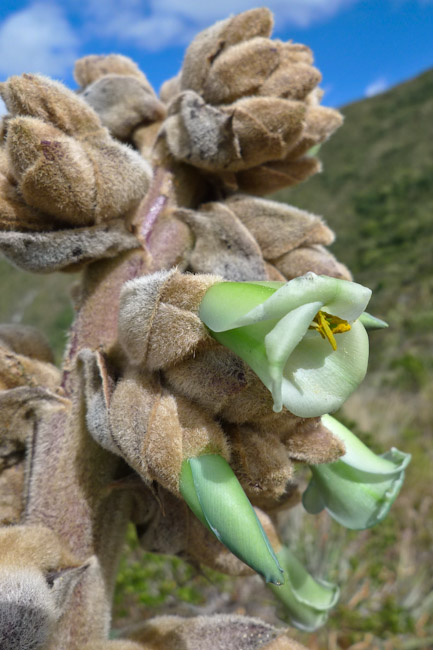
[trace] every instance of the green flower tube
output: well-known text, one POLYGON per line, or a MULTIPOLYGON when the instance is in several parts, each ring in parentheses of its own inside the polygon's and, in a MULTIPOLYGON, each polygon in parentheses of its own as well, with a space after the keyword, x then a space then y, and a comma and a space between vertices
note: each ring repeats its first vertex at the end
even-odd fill
POLYGON ((339 587, 330 583, 314 579, 306 570, 300 562, 287 547, 283 546, 276 554, 285 572, 285 584, 281 586, 268 585, 270 589, 283 604, 290 619, 291 624, 300 629, 311 632, 324 625, 328 617, 328 613, 335 605, 339 597, 339 587))
POLYGON ((368 337, 360 319, 371 296, 370 290, 358 284, 312 273, 308 273, 287 283, 273 282, 224 282, 215 284, 207 291, 200 305, 199 316, 214 338, 240 356, 253 369, 273 395, 275 412, 281 411, 283 405, 294 414, 303 417, 314 417, 337 410, 357 387, 365 376, 368 360, 368 337))
POLYGON ((182 465, 180 481, 180 491, 187 504, 198 518, 231 552, 261 575, 268 582, 279 585, 284 583, 283 572, 264 530, 241 485, 229 465, 220 455, 209 454, 185 460, 182 465))
POLYGON ((412 457, 394 448, 382 455, 376 455, 342 424, 327 414, 322 419, 323 424, 336 436, 344 442, 346 449, 346 454, 334 463, 311 466, 312 478, 302 498, 304 508, 311 514, 316 514, 325 509, 339 523, 350 529, 361 530, 374 526, 385 518, 398 494, 404 480, 405 470, 412 457))

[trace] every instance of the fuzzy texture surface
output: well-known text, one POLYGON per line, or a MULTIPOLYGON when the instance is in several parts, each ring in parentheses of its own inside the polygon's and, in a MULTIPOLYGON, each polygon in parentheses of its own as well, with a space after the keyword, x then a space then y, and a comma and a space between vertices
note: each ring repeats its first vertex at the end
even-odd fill
POLYGON ((11 78, 0 86, 0 92, 11 115, 6 128, 6 149, 10 175, 24 204, 46 216, 48 227, 50 217, 54 225, 61 223, 74 227, 101 223, 125 214, 136 208, 148 187, 152 169, 136 152, 112 139, 104 128, 97 114, 80 98, 60 84, 35 74, 11 78))
POLYGON ((229 615, 216 615, 214 616, 202 616, 186 619, 176 616, 164 616, 158 617, 145 624, 139 629, 131 634, 131 638, 144 643, 144 650, 178 650, 183 647, 187 650, 206 650, 211 648, 215 650, 226 650, 231 647, 240 650, 303 650, 302 646, 283 636, 280 642, 278 630, 256 619, 229 615))

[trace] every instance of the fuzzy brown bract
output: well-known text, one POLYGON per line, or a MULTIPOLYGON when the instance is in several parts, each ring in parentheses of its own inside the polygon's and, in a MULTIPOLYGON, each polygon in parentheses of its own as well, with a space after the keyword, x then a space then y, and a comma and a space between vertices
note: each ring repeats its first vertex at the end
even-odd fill
POLYGON ((270 40, 272 16, 266 8, 251 10, 220 22, 199 34, 188 48, 178 80, 165 91, 172 100, 168 109, 168 115, 160 134, 174 158, 212 173, 227 187, 260 195, 300 182, 321 169, 317 158, 309 156, 309 149, 323 142, 341 125, 342 119, 337 111, 319 106, 321 94, 317 87, 321 79, 319 71, 312 66, 312 52, 303 45, 270 40), (241 69, 243 74, 233 73, 241 69))

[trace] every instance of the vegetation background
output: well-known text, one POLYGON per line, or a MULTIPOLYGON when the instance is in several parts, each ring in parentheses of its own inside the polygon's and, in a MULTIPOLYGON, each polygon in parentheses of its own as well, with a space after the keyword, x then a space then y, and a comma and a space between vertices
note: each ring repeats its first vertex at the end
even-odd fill
MULTIPOLYGON (((394 445, 413 455, 404 486, 385 523, 362 533, 346 531, 324 514, 312 518, 299 507, 281 516, 282 535, 314 575, 340 583, 343 592, 326 628, 313 634, 293 632, 310 650, 431 650, 433 646, 433 497, 432 488, 433 444, 433 194, 433 69, 428 72, 383 94, 342 108, 346 123, 321 150, 324 173, 295 188, 278 193, 274 198, 323 215, 338 237, 333 249, 338 258, 349 266, 356 280, 374 290, 369 310, 389 323, 390 329, 372 333, 370 371, 364 383, 337 415, 379 454, 394 445)), ((119 629, 160 612, 190 614, 227 611, 257 615, 273 623, 285 620, 284 614, 258 578, 234 579, 189 565, 178 558, 149 555, 140 550, 132 527, 120 566, 115 600, 114 637, 119 629)), ((46 333, 60 363, 73 313, 68 294, 76 276, 64 274, 34 276, 14 269, 0 259, 1 296, 0 321, 33 324, 46 333)))

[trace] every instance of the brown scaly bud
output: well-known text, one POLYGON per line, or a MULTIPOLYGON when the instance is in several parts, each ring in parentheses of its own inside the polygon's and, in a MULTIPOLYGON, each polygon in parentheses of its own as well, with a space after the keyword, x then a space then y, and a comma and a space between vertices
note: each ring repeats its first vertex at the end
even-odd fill
POLYGON ((0 432, 0 525, 17 524, 22 516, 24 504, 25 459, 31 444, 31 440, 41 419, 64 407, 65 400, 43 387, 37 387, 31 388, 23 386, 0 391, 0 407, 2 414, 2 428, 0 432))
POLYGON ((46 341, 34 328, 17 325, 0 325, 0 408, 2 415, 2 426, 0 432, 0 525, 19 523, 24 505, 24 485, 25 457, 30 446, 30 442, 40 419, 52 411, 63 407, 64 399, 58 396, 59 389, 60 373, 52 364, 52 353, 46 341))
POLYGON ((250 193, 257 196, 266 195, 289 186, 295 185, 306 180, 311 176, 321 171, 322 167, 320 161, 315 157, 304 156, 295 160, 271 161, 260 166, 243 171, 237 173, 235 178, 236 182, 236 188, 240 191, 250 193))
POLYGON ((242 222, 251 233, 259 245, 264 259, 271 261, 300 246, 316 244, 329 245, 334 241, 334 234, 325 224, 320 217, 295 207, 269 200, 260 199, 246 195, 237 194, 227 199, 226 204, 242 222))
POLYGON ((231 647, 240 650, 306 650, 305 647, 287 637, 286 633, 267 624, 258 619, 232 615, 216 615, 185 618, 177 616, 164 616, 156 617, 137 628, 130 634, 130 638, 143 643, 146 650, 178 650, 183 647, 189 650, 226 650, 231 647))
POLYGON ((191 89, 200 93, 209 76, 212 65, 219 55, 232 46, 255 37, 268 37, 272 31, 273 21, 271 12, 264 8, 250 10, 217 23, 197 35, 187 49, 181 73, 181 90, 191 89))
POLYGON ((5 345, 15 352, 40 361, 50 363, 54 363, 54 358, 53 353, 45 336, 34 327, 14 324, 0 324, 0 344, 5 345))
POLYGON ((352 275, 346 266, 338 261, 324 246, 316 244, 303 246, 287 253, 271 263, 289 280, 311 271, 319 275, 325 275, 346 280, 352 280, 352 275))
POLYGON ((298 141, 291 147, 283 160, 269 162, 261 166, 239 172, 236 176, 237 185, 240 190, 258 195, 268 194, 288 186, 294 185, 321 171, 321 164, 317 157, 308 154, 311 149, 325 142, 341 125, 343 121, 342 115, 337 110, 317 105, 320 98, 316 88, 306 99, 306 110, 302 134, 298 141))
POLYGON ((343 119, 342 115, 334 109, 313 104, 307 107, 307 111, 305 117, 305 125, 302 133, 302 137, 290 151, 286 159, 287 162, 296 160, 307 154, 310 149, 325 142, 332 134, 335 131, 342 125, 343 119))
POLYGON ((230 103, 244 96, 256 95, 281 97, 286 99, 303 100, 317 85, 321 80, 321 73, 306 62, 296 61, 296 57, 291 56, 292 49, 298 47, 290 43, 284 43, 260 37, 256 37, 226 49, 214 60, 208 76, 200 93, 207 102, 217 105, 224 103, 230 103), (242 70, 242 75, 233 74, 234 69, 242 70))
POLYGON ((93 110, 70 90, 60 83, 39 75, 23 74, 24 75, 11 77, 5 82, 0 84, 0 95, 4 101, 9 112, 13 116, 25 116, 32 117, 54 126, 68 135, 85 137, 100 132, 102 128, 99 118, 93 110))
POLYGON ((59 84, 35 75, 25 75, 21 77, 13 77, 1 86, 1 93, 13 117, 7 123, 6 146, 9 180, 15 186, 20 199, 32 209, 44 214, 45 230, 58 228, 60 223, 74 227, 102 223, 127 214, 136 208, 148 187, 151 172, 146 162, 135 152, 110 138, 95 112, 80 98, 59 84), (52 220, 52 227, 48 228, 50 216, 52 220))
POLYGON ((220 455, 229 459, 229 448, 221 428, 207 413, 185 398, 176 397, 159 386, 139 378, 139 381, 131 377, 119 382, 113 394, 110 409, 110 428, 116 438, 117 447, 122 449, 122 455, 147 482, 154 480, 175 494, 179 494, 179 482, 182 464, 185 459, 207 453, 220 455), (136 414, 137 410, 143 408, 143 413, 136 414))
POLYGON ((56 390, 60 381, 60 372, 52 363, 52 359, 48 356, 50 352, 48 346, 41 336, 33 328, 24 326, 7 326, 0 326, 0 390, 24 386, 33 387, 42 386, 52 391, 56 390))
POLYGON ((98 56, 93 55, 77 61, 75 67, 75 78, 81 86, 81 95, 99 116, 103 125, 107 127, 112 136, 124 141, 129 140, 137 127, 163 121, 165 114, 165 109, 163 105, 158 99, 144 74, 140 71, 135 63, 126 57, 120 55, 98 56))
POLYGON ((301 103, 273 97, 249 97, 240 99, 228 107, 214 107, 207 103, 195 92, 188 90, 177 96, 169 108, 168 117, 164 123, 160 135, 165 138, 170 151, 175 158, 214 173, 247 169, 271 160, 277 160, 283 158, 291 146, 295 144, 301 135, 305 108, 301 103))
POLYGON ((327 139, 343 120, 337 111, 318 106, 319 96, 317 85, 321 80, 321 73, 312 66, 312 53, 306 46, 269 40, 272 24, 271 14, 265 9, 255 9, 225 20, 200 33, 188 48, 180 75, 180 85, 174 84, 175 92, 167 91, 166 96, 172 98, 167 117, 160 132, 160 142, 164 141, 174 158, 216 175, 227 191, 240 190, 260 195, 300 182, 321 169, 318 159, 308 155, 309 150, 327 139))
POLYGON ((29 206, 54 217, 57 222, 72 226, 81 226, 98 224, 126 214, 136 208, 147 189, 151 171, 137 153, 111 140, 106 134, 91 143, 87 141, 80 142, 51 125, 30 117, 17 117, 9 122, 6 144, 12 172, 18 183, 18 189, 24 200, 29 206))
MULTIPOLYGON (((7 153, 3 145, 0 149, 0 231, 42 231, 46 226, 43 215, 25 204, 17 191, 16 183, 10 171, 8 162, 7 153)), ((53 220, 49 218, 48 223, 53 220)))
POLYGON ((264 259, 280 272, 284 278, 289 280, 311 271, 315 273, 350 280, 351 276, 346 267, 338 261, 324 246, 330 245, 334 240, 334 234, 318 216, 288 205, 245 195, 237 194, 228 199, 225 204, 233 211, 251 233, 259 245, 264 259))
POLYGON ((79 265, 103 257, 112 257, 123 251, 138 247, 136 238, 127 231, 123 220, 115 220, 96 226, 70 230, 61 230, 62 223, 53 217, 27 205, 18 191, 17 183, 11 172, 6 150, 3 146, 0 150, 0 249, 5 256, 18 267, 31 272, 42 272, 66 270, 77 270, 79 265))
POLYGON ((74 69, 74 77, 81 88, 85 88, 104 76, 112 74, 133 77, 142 80, 146 80, 146 76, 141 72, 136 63, 128 57, 117 54, 111 54, 109 55, 90 55, 77 60, 74 69))
POLYGON ((140 365, 148 370, 154 371, 171 365, 195 351, 200 344, 213 346, 213 341, 198 316, 198 307, 208 288, 217 281, 222 280, 218 276, 194 275, 184 276, 175 270, 163 271, 125 283, 120 299, 119 320, 119 340, 131 364, 140 365))
POLYGON ((288 483, 293 481, 293 467, 284 445, 276 434, 269 434, 263 435, 263 431, 255 431, 251 426, 230 427, 230 438, 233 459, 232 464, 233 468, 248 496, 254 504, 254 497, 264 498, 273 501, 280 499, 286 492, 288 483))
POLYGON ((178 210, 175 215, 186 223, 191 229, 195 239, 194 246, 188 257, 189 269, 196 273, 212 273, 220 275, 225 279, 235 281, 267 279, 264 261, 259 246, 252 234, 226 203, 208 203, 201 205, 199 211, 185 210, 178 210))
POLYGON ((89 432, 105 448, 122 457, 141 477, 148 484, 155 480, 174 494, 179 494, 179 482, 182 464, 185 459, 205 453, 219 454, 228 460, 230 453, 228 444, 219 424, 197 405, 180 396, 175 396, 162 386, 158 377, 132 369, 115 385, 100 354, 85 350, 79 356, 83 374, 86 409, 86 421, 89 432))

